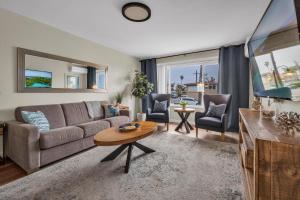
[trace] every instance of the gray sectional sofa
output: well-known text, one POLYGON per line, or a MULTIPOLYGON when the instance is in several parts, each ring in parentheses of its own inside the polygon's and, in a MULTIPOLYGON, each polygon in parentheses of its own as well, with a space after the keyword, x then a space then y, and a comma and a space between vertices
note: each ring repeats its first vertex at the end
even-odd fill
POLYGON ((16 163, 28 173, 34 172, 41 167, 58 160, 76 153, 94 146, 93 138, 96 133, 107 128, 114 127, 130 122, 129 113, 127 110, 120 111, 120 116, 105 118, 104 109, 102 105, 106 102, 97 102, 85 102, 64 104, 29 106, 19 107, 15 109, 15 116, 16 120, 8 122, 8 130, 7 153, 8 157, 16 163), (48 132, 40 133, 36 127, 30 124, 24 123, 21 113, 21 111, 40 111, 44 113, 50 124, 50 131, 48 132), (98 113, 97 117, 92 117, 90 113, 98 113))

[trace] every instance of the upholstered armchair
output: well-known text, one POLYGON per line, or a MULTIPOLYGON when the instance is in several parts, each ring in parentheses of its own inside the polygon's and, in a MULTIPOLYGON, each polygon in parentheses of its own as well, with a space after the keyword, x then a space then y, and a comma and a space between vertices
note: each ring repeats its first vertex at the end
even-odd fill
POLYGON ((159 123, 165 123, 166 126, 167 124, 167 130, 169 130, 169 110, 171 94, 159 94, 153 93, 149 95, 149 101, 147 110, 146 115, 147 117, 147 121, 151 121, 159 123), (160 101, 158 102, 167 101, 167 108, 165 112, 153 112, 154 104, 155 104, 155 100, 160 101))
POLYGON ((198 128, 220 132, 223 134, 227 129, 227 117, 230 104, 231 100, 231 95, 228 94, 224 95, 209 95, 205 94, 204 97, 204 103, 205 111, 203 112, 196 112, 195 117, 196 135, 198 138, 198 128), (222 118, 214 117, 210 117, 206 116, 209 106, 210 102, 214 103, 215 105, 226 104, 226 108, 225 113, 220 117, 222 118))

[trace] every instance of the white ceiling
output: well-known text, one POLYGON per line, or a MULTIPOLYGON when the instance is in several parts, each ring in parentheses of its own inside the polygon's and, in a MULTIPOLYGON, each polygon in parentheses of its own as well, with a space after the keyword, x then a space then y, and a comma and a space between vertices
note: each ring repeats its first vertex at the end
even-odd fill
POLYGON ((247 36, 251 35, 271 0, 147 0, 139 1, 147 4, 152 9, 152 17, 147 22, 137 23, 126 20, 121 13, 121 8, 129 0, 17 0, 0 0, 0 7, 28 17, 89 40, 136 57, 141 58, 155 57, 199 50, 215 48, 225 45, 237 43, 244 41, 247 36))

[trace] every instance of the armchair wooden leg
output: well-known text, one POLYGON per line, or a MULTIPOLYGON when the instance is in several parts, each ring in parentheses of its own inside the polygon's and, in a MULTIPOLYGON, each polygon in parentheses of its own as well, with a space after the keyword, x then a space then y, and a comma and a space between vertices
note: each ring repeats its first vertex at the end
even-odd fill
POLYGON ((169 123, 167 123, 167 131, 169 131, 169 123))
POLYGON ((196 126, 196 138, 198 138, 198 128, 196 126))

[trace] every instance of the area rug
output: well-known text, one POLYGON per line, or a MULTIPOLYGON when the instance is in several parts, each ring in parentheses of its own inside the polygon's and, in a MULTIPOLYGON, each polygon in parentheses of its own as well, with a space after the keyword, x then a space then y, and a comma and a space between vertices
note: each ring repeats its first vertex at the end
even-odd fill
POLYGON ((125 153, 121 155, 115 160, 103 163, 99 161, 117 147, 97 147, 85 152, 52 165, 21 179, 0 187, 0 200, 11 199, 37 199, 46 200, 50 199, 81 200, 180 200, 228 200, 243 199, 243 188, 241 178, 241 170, 239 164, 236 144, 218 142, 165 133, 159 133, 142 140, 139 142, 145 145, 156 150, 156 152, 145 155, 137 148, 133 148, 133 158, 128 175, 124 173, 124 168, 126 157, 125 153))

